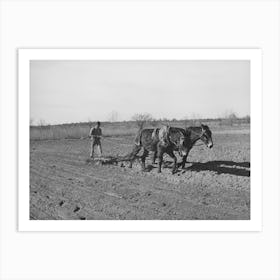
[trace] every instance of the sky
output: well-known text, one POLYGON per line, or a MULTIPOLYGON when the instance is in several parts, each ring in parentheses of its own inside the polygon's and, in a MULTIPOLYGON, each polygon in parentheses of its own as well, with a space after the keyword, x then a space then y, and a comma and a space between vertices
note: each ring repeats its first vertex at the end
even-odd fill
POLYGON ((30 118, 36 123, 42 120, 49 124, 67 123, 89 121, 109 121, 114 114, 114 121, 130 120, 135 113, 149 113, 155 118, 182 119, 188 117, 214 118, 223 117, 226 113, 233 112, 240 117, 250 114, 250 62, 245 60, 232 60, 220 61, 210 60, 192 61, 188 60, 170 61, 101 61, 31 60, 30 65, 30 118))

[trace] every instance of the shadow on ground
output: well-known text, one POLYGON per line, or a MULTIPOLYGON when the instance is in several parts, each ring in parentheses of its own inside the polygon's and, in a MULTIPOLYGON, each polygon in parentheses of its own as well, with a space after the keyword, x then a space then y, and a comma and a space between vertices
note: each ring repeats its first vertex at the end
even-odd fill
POLYGON ((203 171, 210 171, 215 172, 218 174, 228 174, 232 175, 249 177, 250 175, 250 170, 248 170, 250 167, 250 162, 244 162, 224 161, 207 161, 209 162, 202 163, 196 162, 194 164, 193 162, 191 166, 186 168, 186 170, 194 171, 198 172, 203 171))
MULTIPOLYGON (((227 174, 239 176, 250 177, 250 162, 244 162, 224 161, 209 161, 204 163, 196 162, 186 162, 193 165, 186 167, 182 170, 180 169, 181 165, 181 162, 177 164, 179 169, 174 173, 185 173, 188 171, 193 171, 197 172, 204 171, 211 171, 216 173, 217 174, 227 174)), ((165 161, 163 164, 163 168, 172 169, 173 167, 173 162, 171 161, 165 161)), ((159 168, 157 167, 158 163, 154 164, 156 165, 147 165, 145 171, 149 172, 153 170, 159 168)))

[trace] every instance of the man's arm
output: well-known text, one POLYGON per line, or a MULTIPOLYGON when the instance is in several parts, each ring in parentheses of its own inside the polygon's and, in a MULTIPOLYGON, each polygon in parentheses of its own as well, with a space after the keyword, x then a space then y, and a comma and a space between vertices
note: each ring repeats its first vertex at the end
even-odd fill
POLYGON ((89 137, 91 138, 93 134, 93 129, 95 128, 91 128, 88 136, 89 137))

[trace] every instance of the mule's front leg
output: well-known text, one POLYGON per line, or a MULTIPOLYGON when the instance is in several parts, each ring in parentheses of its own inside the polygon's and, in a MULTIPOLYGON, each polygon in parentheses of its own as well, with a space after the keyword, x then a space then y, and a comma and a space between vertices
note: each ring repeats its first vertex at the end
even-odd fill
POLYGON ((188 150, 185 156, 184 154, 183 158, 182 156, 182 161, 181 166, 183 170, 185 167, 186 162, 189 152, 188 150))
POLYGON ((185 167, 186 162, 187 158, 187 155, 186 155, 184 157, 183 155, 181 166, 183 170, 185 167))
POLYGON ((129 168, 132 168, 133 163, 136 157, 136 155, 134 155, 129 161, 129 168))
POLYGON ((153 155, 153 164, 157 163, 156 162, 157 155, 157 151, 155 151, 153 155))
POLYGON ((143 155, 141 157, 142 167, 142 171, 145 171, 145 160, 148 155, 149 152, 146 150, 144 150, 143 155))
POLYGON ((167 154, 172 158, 174 162, 172 172, 173 175, 177 170, 177 159, 173 152, 174 151, 167 151, 167 154))

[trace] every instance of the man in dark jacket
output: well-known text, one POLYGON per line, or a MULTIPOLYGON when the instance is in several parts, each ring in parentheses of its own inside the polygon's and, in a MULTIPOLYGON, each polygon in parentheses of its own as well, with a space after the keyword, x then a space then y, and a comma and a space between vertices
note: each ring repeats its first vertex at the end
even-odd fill
POLYGON ((93 127, 90 129, 89 136, 91 139, 91 148, 90 157, 93 158, 94 156, 94 148, 96 145, 99 151, 99 156, 102 156, 102 150, 101 143, 102 131, 100 127, 100 122, 98 121, 95 127, 93 127))

